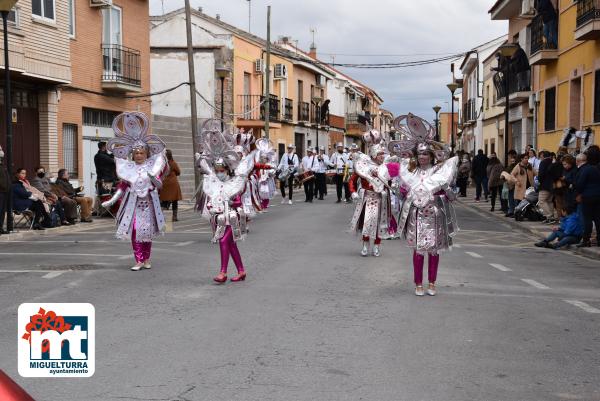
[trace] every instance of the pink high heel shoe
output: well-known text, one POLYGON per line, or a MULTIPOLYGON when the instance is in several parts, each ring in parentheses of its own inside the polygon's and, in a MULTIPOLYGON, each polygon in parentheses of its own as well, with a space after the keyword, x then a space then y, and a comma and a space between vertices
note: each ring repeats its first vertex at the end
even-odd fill
POLYGON ((221 272, 221 273, 218 274, 218 276, 214 277, 213 280, 218 283, 225 283, 227 280, 227 275, 221 272))
POLYGON ((230 281, 234 282, 245 281, 246 275, 246 273, 244 272, 237 275, 237 276, 230 279, 230 281))

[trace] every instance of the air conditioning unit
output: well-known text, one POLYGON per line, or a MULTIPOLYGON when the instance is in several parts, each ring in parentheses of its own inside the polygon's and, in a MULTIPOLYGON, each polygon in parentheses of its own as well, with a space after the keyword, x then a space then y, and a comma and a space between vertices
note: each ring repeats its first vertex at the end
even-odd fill
POLYGON ((263 74, 265 70, 265 68, 264 61, 261 59, 256 59, 254 63, 254 72, 257 74, 263 74))
POLYGON ((112 0, 90 0, 90 7, 107 7, 112 6, 113 2, 112 0))
POLYGON ((287 66, 284 64, 275 64, 274 69, 274 79, 287 79, 288 75, 287 74, 287 66))

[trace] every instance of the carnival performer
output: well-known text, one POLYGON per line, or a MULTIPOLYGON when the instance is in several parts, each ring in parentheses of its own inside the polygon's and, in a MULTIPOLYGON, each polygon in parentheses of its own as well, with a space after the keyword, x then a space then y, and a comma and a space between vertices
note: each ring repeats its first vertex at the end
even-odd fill
POLYGON ((136 264, 130 270, 151 269, 151 250, 153 238, 162 232, 165 226, 165 221, 161 210, 158 192, 162 184, 160 178, 166 171, 165 144, 159 137, 148 133, 149 125, 147 116, 140 112, 122 113, 114 119, 112 126, 116 136, 108 142, 108 148, 115 156, 116 172, 121 181, 115 194, 107 201, 102 203, 102 207, 108 208, 122 198, 116 218, 117 228, 116 236, 121 239, 131 238, 132 246, 136 264))
POLYGON ((303 157, 301 164, 302 168, 302 173, 310 175, 303 178, 303 183, 305 194, 305 202, 312 203, 314 195, 315 175, 314 175, 318 170, 318 163, 317 159, 315 155, 315 150, 311 148, 307 148, 307 156, 303 157))
MULTIPOLYGON (((258 213, 262 212, 261 201, 257 176, 254 174, 254 170, 258 170, 264 168, 272 168, 269 166, 264 166, 255 162, 254 169, 249 172, 245 188, 241 196, 242 204, 247 218, 252 218, 258 213)), ((224 134, 226 138, 234 144, 234 151, 239 154, 240 160, 249 155, 251 151, 251 147, 255 142, 254 136, 250 133, 245 133, 243 127, 240 131, 232 135, 228 134, 224 134)))
POLYGON ((354 172, 349 182, 349 187, 352 199, 357 201, 356 206, 350 225, 351 230, 359 233, 362 237, 363 244, 361 255, 365 257, 369 255, 370 240, 373 239, 372 256, 380 257, 381 240, 389 238, 396 232, 397 224, 392 212, 391 199, 393 195, 388 182, 378 178, 378 170, 384 161, 387 152, 386 142, 380 133, 375 130, 371 130, 363 135, 363 139, 368 147, 368 155, 356 151, 353 156, 354 172))
POLYGON ((256 150, 254 172, 258 182, 258 191, 261 203, 261 207, 264 212, 268 208, 270 201, 273 197, 276 189, 274 175, 275 177, 276 160, 276 156, 274 148, 271 142, 266 138, 262 138, 256 141, 256 150))
POLYGON ((342 187, 344 190, 344 200, 347 204, 350 200, 350 195, 348 183, 348 179, 350 178, 349 170, 350 168, 349 157, 347 153, 344 153, 344 147, 341 142, 336 144, 336 152, 331 155, 329 163, 331 167, 335 168, 336 172, 335 180, 336 180, 337 203, 341 203, 342 199, 342 187))
POLYGON ((315 176, 316 176, 315 181, 314 198, 318 198, 320 200, 324 200, 324 196, 327 195, 326 177, 326 173, 330 163, 329 158, 325 151, 325 149, 322 145, 318 150, 317 159, 318 167, 315 176))
POLYGON ((220 122, 216 120, 209 120, 203 125, 200 135, 200 140, 202 153, 196 154, 196 164, 200 171, 204 175, 202 196, 198 200, 196 207, 206 219, 210 221, 213 232, 212 243, 219 243, 221 258, 221 264, 220 273, 212 280, 221 284, 227 282, 227 271, 230 256, 236 266, 238 274, 230 280, 234 282, 245 281, 246 273, 236 242, 246 237, 247 229, 247 220, 240 196, 245 189, 248 178, 254 167, 254 154, 252 153, 242 159, 228 141, 220 130, 220 122))
POLYGON ((285 190, 285 186, 288 185, 289 197, 288 204, 292 205, 294 177, 297 173, 299 166, 299 159, 295 152, 296 146, 290 143, 287 148, 288 152, 281 158, 278 168, 280 185, 282 197, 282 203, 284 205, 286 196, 285 190))
MULTIPOLYGON (((399 167, 399 175, 402 188, 407 192, 402 204, 399 225, 399 231, 409 247, 413 249, 413 261, 415 289, 415 295, 422 297, 425 293, 423 286, 423 273, 425 254, 428 258, 428 295, 436 295, 436 281, 440 257, 439 252, 451 248, 453 236, 457 233, 458 229, 455 211, 451 201, 455 199, 455 195, 451 188, 456 178, 458 162, 458 157, 449 158, 449 148, 441 143, 435 142, 435 129, 422 118, 409 114, 397 118, 393 123, 402 140, 390 141, 389 150, 402 158, 399 167)), ((392 169, 379 170, 379 177, 383 179, 393 178, 392 169)), ((388 163, 389 168, 397 163, 388 163)))

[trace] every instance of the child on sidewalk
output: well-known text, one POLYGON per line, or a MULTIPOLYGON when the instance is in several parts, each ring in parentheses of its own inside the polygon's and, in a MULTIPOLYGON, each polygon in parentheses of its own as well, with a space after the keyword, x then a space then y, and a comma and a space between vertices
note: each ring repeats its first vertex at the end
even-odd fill
POLYGON ((535 244, 538 247, 542 247, 551 248, 556 250, 566 246, 579 243, 583 232, 583 228, 579 214, 573 207, 569 207, 567 211, 563 211, 563 216, 560 221, 560 225, 553 228, 553 232, 545 239, 535 244), (552 243, 555 239, 559 239, 557 243, 553 244, 552 243))

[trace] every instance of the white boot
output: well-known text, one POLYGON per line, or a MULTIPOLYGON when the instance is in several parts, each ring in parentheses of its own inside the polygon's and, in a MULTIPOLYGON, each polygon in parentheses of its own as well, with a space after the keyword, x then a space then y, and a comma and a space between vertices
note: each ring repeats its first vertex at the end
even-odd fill
POLYGON ((146 269, 151 269, 151 264, 150 260, 146 260, 143 264, 143 268, 146 269))
POLYGON ((144 264, 141 262, 139 262, 134 265, 134 266, 129 269, 132 271, 138 271, 142 268, 144 264))
POLYGON ((375 244, 372 251, 372 255, 375 257, 379 257, 380 255, 380 250, 379 245, 375 244))
POLYGON ((436 294, 436 288, 434 283, 430 283, 427 290, 427 294, 431 296, 435 296, 436 294))
POLYGON ((422 285, 418 286, 416 286, 415 293, 416 296, 424 296, 425 294, 424 289, 422 285))
POLYGON ((361 251, 361 256, 365 257, 368 256, 369 252, 369 242, 363 241, 363 247, 361 251))

